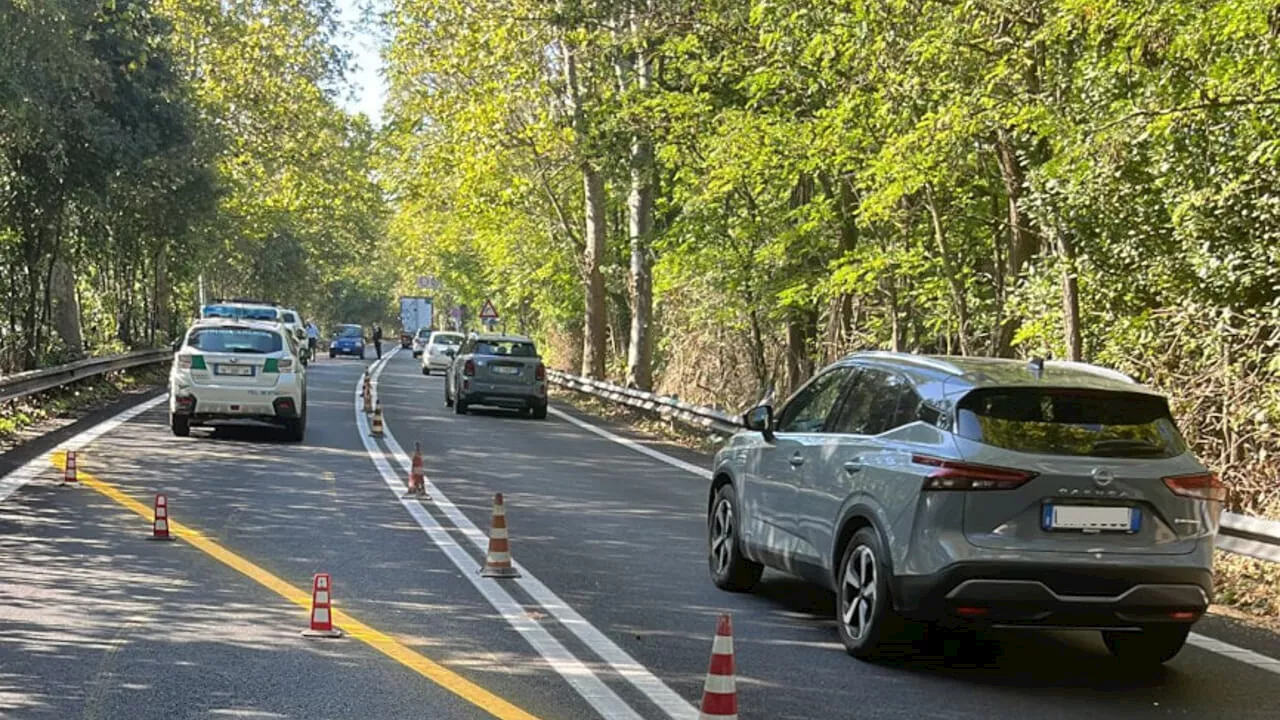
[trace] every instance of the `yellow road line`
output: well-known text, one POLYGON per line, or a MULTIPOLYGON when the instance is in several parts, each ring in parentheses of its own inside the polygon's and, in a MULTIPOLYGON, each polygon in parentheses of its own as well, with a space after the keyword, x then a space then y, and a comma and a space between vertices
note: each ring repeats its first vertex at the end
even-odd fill
MULTIPOLYGON (((333 610, 333 622, 348 635, 368 645, 445 689, 502 720, 540 720, 533 715, 400 643, 387 635, 363 623, 337 608, 333 610)), ((197 530, 170 519, 170 532, 213 558, 257 582, 293 603, 310 610, 311 593, 299 589, 210 539, 197 530)), ((98 492, 149 521, 153 519, 154 508, 144 504, 127 495, 114 486, 80 470, 78 477, 83 485, 98 492)), ((62 453, 54 453, 54 465, 61 469, 63 461, 62 453)))

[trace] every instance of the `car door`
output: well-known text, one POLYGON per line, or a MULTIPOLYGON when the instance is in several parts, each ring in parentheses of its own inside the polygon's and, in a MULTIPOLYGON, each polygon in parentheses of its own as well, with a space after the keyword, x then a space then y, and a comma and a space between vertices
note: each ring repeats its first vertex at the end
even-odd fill
POLYGON ((801 574, 803 564, 811 564, 817 560, 816 548, 796 532, 798 493, 804 481, 804 477, 815 458, 814 452, 821 443, 828 420, 854 370, 848 366, 837 366, 816 376, 791 398, 778 415, 773 443, 762 443, 759 449, 757 493, 759 502, 754 504, 767 535, 762 543, 780 566, 791 572, 801 574))
POLYGON ((891 526, 920 488, 914 474, 897 472, 894 468, 903 464, 904 445, 890 432, 917 421, 920 400, 908 382, 896 373, 869 367, 863 368, 844 396, 829 426, 829 433, 805 477, 805 486, 798 492, 797 531, 807 542, 820 549, 826 570, 839 560, 830 556, 834 543, 834 534, 842 512, 848 501, 859 502, 885 510, 887 525, 891 526))

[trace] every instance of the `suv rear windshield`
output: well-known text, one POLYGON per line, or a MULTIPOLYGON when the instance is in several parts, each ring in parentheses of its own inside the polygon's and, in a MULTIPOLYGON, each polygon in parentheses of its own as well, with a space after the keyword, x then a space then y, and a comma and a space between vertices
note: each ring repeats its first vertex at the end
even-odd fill
POLYGON ((1187 447, 1170 414, 1166 401, 1162 398, 1136 393, 1026 388, 994 388, 973 391, 965 396, 957 406, 957 434, 965 438, 1001 448, 1030 453, 1075 456, 1141 458, 1169 458, 1185 453, 1187 447))
POLYGON ((475 354, 519 357, 536 357, 537 353, 533 344, 528 342, 493 340, 478 340, 474 352, 475 354))
POLYGON ((431 338, 431 343, 438 345, 459 346, 464 338, 460 335, 456 334, 438 333, 434 333, 431 338))
POLYGON ((263 354, 280 352, 283 348, 283 341, 280 334, 264 330, 245 328, 205 328, 192 331, 188 338, 188 346, 205 352, 263 354))

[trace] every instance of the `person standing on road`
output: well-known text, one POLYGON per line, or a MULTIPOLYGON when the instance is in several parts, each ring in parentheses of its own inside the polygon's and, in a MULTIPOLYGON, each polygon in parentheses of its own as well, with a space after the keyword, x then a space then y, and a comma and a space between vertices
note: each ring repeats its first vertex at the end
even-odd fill
POLYGON ((306 329, 306 332, 308 344, 309 354, 312 359, 316 359, 316 353, 319 337, 318 327, 313 320, 310 320, 306 329))
POLYGON ((373 330, 373 337, 376 353, 378 359, 382 359, 382 344, 383 332, 381 326, 375 323, 373 330))

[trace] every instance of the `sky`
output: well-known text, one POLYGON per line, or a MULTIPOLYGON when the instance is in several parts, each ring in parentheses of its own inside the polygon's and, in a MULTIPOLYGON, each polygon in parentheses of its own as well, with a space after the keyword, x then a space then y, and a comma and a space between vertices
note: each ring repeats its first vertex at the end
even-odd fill
POLYGON ((385 83, 380 73, 382 61, 379 52, 379 40, 361 24, 362 6, 369 0, 337 0, 343 33, 338 43, 351 54, 352 69, 348 74, 348 79, 353 88, 353 95, 340 97, 343 104, 349 111, 366 113, 375 124, 381 123, 381 111, 386 90, 385 83))

